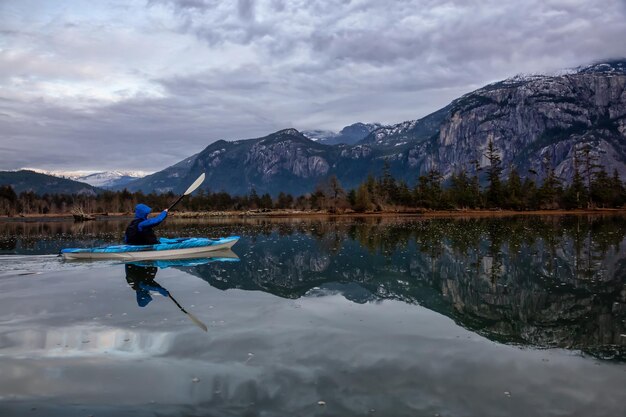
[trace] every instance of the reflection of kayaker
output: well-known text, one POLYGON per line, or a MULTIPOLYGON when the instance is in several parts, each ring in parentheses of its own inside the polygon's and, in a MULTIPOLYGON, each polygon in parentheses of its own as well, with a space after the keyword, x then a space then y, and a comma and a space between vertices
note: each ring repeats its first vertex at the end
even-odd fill
POLYGON ((144 307, 152 301, 152 297, 150 292, 157 292, 173 301, 180 310, 184 313, 199 327, 204 331, 208 330, 206 325, 199 320, 192 314, 185 310, 168 291, 154 280, 158 269, 156 266, 144 266, 131 263, 125 264, 126 279, 128 283, 136 292, 136 298, 138 306, 144 307))
POLYGON ((137 303, 140 307, 144 307, 152 301, 151 291, 157 292, 166 297, 169 297, 169 292, 155 281, 154 279, 159 268, 152 266, 140 266, 132 264, 125 264, 126 279, 131 288, 136 291, 136 295, 137 303))

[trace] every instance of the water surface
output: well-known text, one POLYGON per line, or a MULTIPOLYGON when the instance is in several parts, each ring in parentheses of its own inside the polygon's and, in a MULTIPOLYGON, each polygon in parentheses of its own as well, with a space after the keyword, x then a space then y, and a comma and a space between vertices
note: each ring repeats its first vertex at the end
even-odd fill
POLYGON ((62 262, 56 255, 62 247, 93 246, 119 242, 126 221, 0 223, 0 416, 15 415, 182 415, 282 416, 286 415, 501 416, 554 415, 625 416, 622 399, 626 378, 626 218, 618 216, 598 217, 567 216, 466 219, 373 218, 170 220, 160 230, 162 237, 242 235, 231 256, 185 263, 127 265, 119 262, 62 262), (206 334, 168 297, 168 291, 180 305, 208 327, 206 334))

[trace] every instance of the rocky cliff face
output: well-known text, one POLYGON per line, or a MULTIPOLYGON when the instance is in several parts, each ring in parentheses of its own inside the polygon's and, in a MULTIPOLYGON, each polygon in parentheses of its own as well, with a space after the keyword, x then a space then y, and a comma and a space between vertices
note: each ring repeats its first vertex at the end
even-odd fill
MULTIPOLYGON (((536 171, 541 178, 549 166, 554 167, 557 174, 567 181, 574 173, 574 158, 577 150, 590 146, 597 163, 605 167, 610 174, 616 168, 622 178, 626 178, 626 67, 624 61, 584 68, 574 73, 558 76, 517 77, 487 86, 460 98, 452 103, 431 140, 417 143, 407 150, 405 158, 407 166, 423 173, 432 168, 437 169, 447 176, 463 168, 471 172, 471 160, 478 160, 481 166, 489 165, 485 154, 488 143, 492 140, 499 151, 506 173, 510 167, 516 167, 523 177, 531 170, 536 171)), ((387 142, 401 142, 405 140, 400 134, 386 138, 387 142)))
POLYGON ((309 178, 323 176, 329 172, 329 164, 324 149, 316 148, 307 143, 304 139, 300 133, 294 129, 289 129, 279 132, 275 135, 254 143, 246 155, 244 161, 244 166, 251 166, 265 181, 270 180, 283 171, 289 172, 298 178, 309 178))

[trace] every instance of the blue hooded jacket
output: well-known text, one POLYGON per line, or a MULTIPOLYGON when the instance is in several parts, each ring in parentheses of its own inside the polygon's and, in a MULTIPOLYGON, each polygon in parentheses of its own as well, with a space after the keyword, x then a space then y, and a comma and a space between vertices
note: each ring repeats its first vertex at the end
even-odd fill
POLYGON ((159 242, 151 229, 155 226, 159 225, 167 216, 167 211, 164 211, 154 218, 148 219, 147 217, 152 210, 150 207, 144 204, 137 204, 135 211, 135 218, 127 228, 124 239, 127 244, 154 244, 159 242))
POLYGON ((138 224, 138 229, 140 232, 147 228, 156 226, 162 222, 166 218, 168 213, 165 210, 159 214, 159 216, 149 219, 146 217, 151 213, 152 209, 148 206, 144 204, 138 204, 135 209, 135 219, 141 219, 145 220, 138 224))

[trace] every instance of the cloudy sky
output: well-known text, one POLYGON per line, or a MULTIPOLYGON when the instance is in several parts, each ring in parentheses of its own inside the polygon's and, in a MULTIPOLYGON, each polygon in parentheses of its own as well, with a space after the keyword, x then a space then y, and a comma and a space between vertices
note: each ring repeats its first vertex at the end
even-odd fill
POLYGON ((283 128, 338 130, 356 121, 393 123, 422 117, 481 85, 521 73, 551 72, 613 57, 626 57, 626 0, 449 0, 232 0, 0 0, 0 170, 28 167, 71 170, 127 169, 157 171, 197 152, 215 140, 259 137, 283 128))

